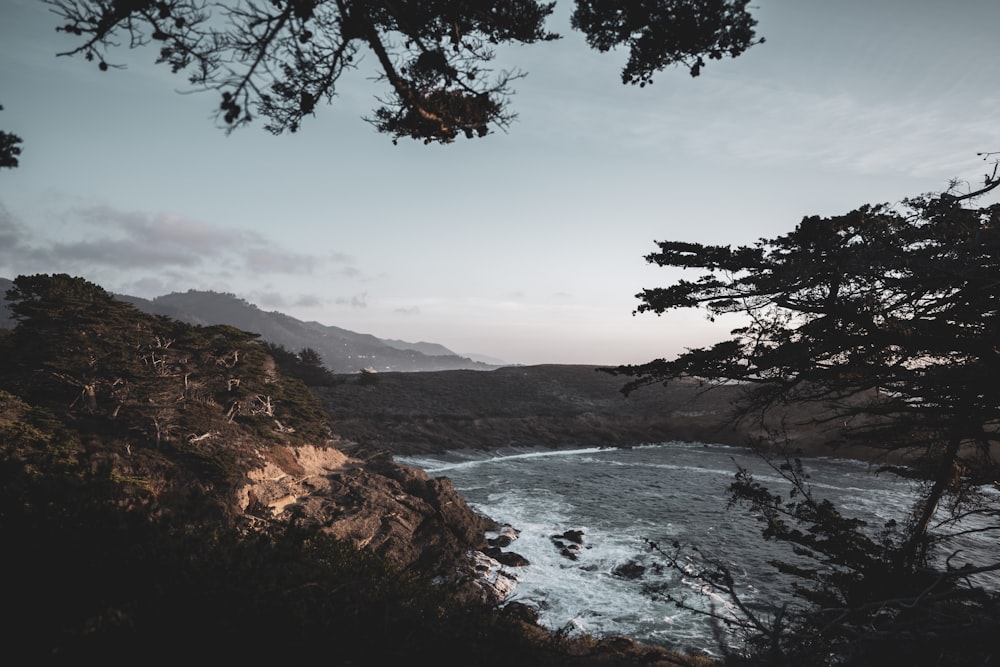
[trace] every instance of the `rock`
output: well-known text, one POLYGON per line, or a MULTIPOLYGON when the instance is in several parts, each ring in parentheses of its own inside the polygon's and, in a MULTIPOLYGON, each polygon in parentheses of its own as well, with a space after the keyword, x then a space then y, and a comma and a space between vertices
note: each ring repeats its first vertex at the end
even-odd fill
POLYGON ((530 564, 528 560, 519 554, 512 552, 504 552, 498 547, 488 547, 482 550, 484 554, 496 560, 504 565, 512 567, 522 567, 530 564))
POLYGON ((503 606, 503 610, 504 614, 513 616, 527 623, 537 624, 539 618, 537 609, 529 605, 516 601, 512 601, 503 606))
POLYGON ((519 531, 508 524, 504 524, 493 536, 487 535, 487 541, 490 546, 505 548, 515 541, 519 536, 519 531))
POLYGON ((567 544, 558 539, 558 537, 554 536, 552 538, 553 543, 559 551, 562 556, 570 560, 576 561, 578 558, 577 551, 579 550, 579 546, 574 544, 567 544))
POLYGON ((584 534, 582 530, 568 530, 561 534, 551 536, 550 538, 559 551, 562 556, 574 561, 578 560, 578 552, 583 542, 583 538, 584 534))
POLYGON ((563 533, 557 537, 567 540, 577 545, 583 545, 583 540, 584 532, 581 530, 568 530, 563 533))
POLYGON ((612 569, 612 574, 618 577, 625 579, 634 580, 642 577, 645 572, 646 567, 632 560, 618 565, 612 569))
POLYGON ((499 605, 506 601, 516 587, 518 580, 516 575, 507 571, 500 562, 481 552, 472 552, 470 556, 475 574, 472 580, 474 586, 478 587, 480 592, 480 599, 488 604, 499 605))
POLYGON ((247 523, 263 521, 261 508, 266 507, 277 521, 286 518, 295 511, 303 521, 321 526, 326 531, 359 547, 371 549, 399 566, 435 575, 445 574, 457 580, 463 577, 453 575, 457 568, 471 574, 473 567, 466 554, 486 548, 486 532, 500 529, 499 524, 473 511, 446 478, 431 479, 421 470, 397 464, 387 457, 364 461, 346 456, 336 449, 304 447, 296 450, 296 457, 303 471, 301 475, 289 475, 270 463, 250 473, 247 486, 239 492, 247 523))
POLYGON ((568 559, 574 561, 578 561, 579 557, 576 552, 572 549, 560 545, 560 554, 564 557, 568 559))

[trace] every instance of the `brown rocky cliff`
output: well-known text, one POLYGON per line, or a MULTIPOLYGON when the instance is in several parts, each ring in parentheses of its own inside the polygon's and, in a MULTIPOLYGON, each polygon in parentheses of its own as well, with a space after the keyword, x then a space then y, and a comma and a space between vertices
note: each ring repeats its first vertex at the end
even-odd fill
POLYGON ((294 515, 360 547, 373 550, 399 566, 438 576, 449 576, 454 583, 468 585, 470 591, 489 601, 498 595, 471 574, 475 564, 472 554, 487 547, 486 533, 499 528, 496 523, 472 510, 447 479, 431 479, 421 470, 397 464, 387 457, 377 457, 367 460, 349 457, 334 447, 322 448, 305 446, 292 449, 294 460, 280 466, 270 462, 250 473, 247 484, 238 492, 238 500, 249 524, 289 518, 294 515))

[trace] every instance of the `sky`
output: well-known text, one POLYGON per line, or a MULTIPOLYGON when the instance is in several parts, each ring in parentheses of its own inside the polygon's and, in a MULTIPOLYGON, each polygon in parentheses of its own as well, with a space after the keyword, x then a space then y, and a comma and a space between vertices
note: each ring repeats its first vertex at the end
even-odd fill
POLYGON ((767 40, 736 59, 711 62, 696 79, 681 68, 664 71, 646 89, 620 84, 624 52, 594 53, 569 26, 570 2, 562 0, 547 27, 564 36, 558 42, 500 50, 496 68, 525 70, 510 104, 518 117, 507 131, 443 146, 402 140, 396 145, 363 120, 377 105, 370 61, 344 76, 332 105, 322 107, 294 134, 270 135, 260 123, 226 134, 214 120, 215 94, 192 91, 183 77, 153 64, 155 52, 118 50, 114 56, 128 67, 104 72, 79 57, 56 57, 77 42, 56 30, 57 20, 41 0, 3 0, 0 11, 0 128, 23 138, 20 167, 0 170, 0 277, 59 272, 83 277, 113 292, 149 298, 190 289, 229 292, 263 309, 385 338, 439 343, 460 354, 478 354, 517 364, 634 364, 723 340, 735 323, 694 312, 633 315, 641 289, 668 285, 683 274, 644 261, 662 240, 738 245, 790 232, 805 215, 840 215, 866 203, 883 203, 945 188, 953 178, 980 184, 988 166, 976 153, 1000 150, 999 3, 980 0, 756 0, 757 33, 767 40))

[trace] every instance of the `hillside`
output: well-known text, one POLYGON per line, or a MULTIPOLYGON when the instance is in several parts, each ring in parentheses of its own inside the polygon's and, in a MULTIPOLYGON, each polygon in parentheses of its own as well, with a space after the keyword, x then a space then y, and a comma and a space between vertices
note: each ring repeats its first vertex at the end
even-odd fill
POLYGON ((540 365, 502 368, 484 373, 458 370, 433 373, 381 373, 374 376, 335 376, 337 381, 313 389, 332 418, 332 428, 358 451, 386 450, 394 454, 407 455, 468 448, 486 450, 514 447, 630 446, 665 441, 709 442, 739 446, 756 445, 780 433, 792 450, 804 455, 816 454, 876 458, 881 453, 839 441, 836 427, 820 422, 822 407, 799 408, 795 415, 774 414, 764 425, 754 418, 734 422, 733 409, 743 390, 735 386, 712 386, 693 379, 635 391, 626 396, 620 391, 626 380, 589 365, 540 365))
POLYGON ((201 325, 224 324, 260 334, 263 339, 295 352, 308 348, 317 351, 327 369, 342 373, 355 373, 367 368, 383 371, 413 372, 458 369, 488 370, 493 367, 458 355, 440 345, 425 343, 406 343, 402 341, 385 341, 374 336, 316 322, 305 322, 276 311, 268 312, 230 294, 191 290, 181 293, 173 293, 147 300, 129 296, 119 296, 144 312, 167 316, 180 321, 201 325))

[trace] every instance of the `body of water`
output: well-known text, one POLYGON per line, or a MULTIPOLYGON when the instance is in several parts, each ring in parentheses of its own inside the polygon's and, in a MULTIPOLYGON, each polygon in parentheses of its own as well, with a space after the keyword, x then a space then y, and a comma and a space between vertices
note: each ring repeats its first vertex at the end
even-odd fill
MULTIPOLYGON (((736 579, 744 599, 755 604, 781 603, 785 584, 767 560, 790 554, 782 545, 762 540, 759 523, 739 506, 727 510, 728 488, 739 465, 755 472, 755 478, 777 493, 789 485, 753 453, 742 448, 692 443, 667 443, 632 448, 516 449, 499 452, 456 451, 433 457, 398 457, 398 462, 424 469, 431 477, 446 476, 475 510, 516 529, 520 535, 507 549, 528 558, 530 566, 507 569, 519 579, 512 598, 538 608, 540 624, 554 630, 581 631, 600 636, 622 635, 680 650, 718 654, 718 643, 709 620, 648 592, 649 587, 659 586, 703 609, 731 610, 731 601, 722 596, 703 594, 697 581, 666 565, 664 557, 648 547, 649 539, 663 546, 679 543, 696 564, 699 552, 724 562, 736 579), (570 541, 553 538, 568 531, 583 531, 583 543, 566 555, 570 541)), ((834 501, 842 513, 865 520, 877 530, 889 519, 903 520, 913 496, 913 482, 885 473, 876 476, 864 462, 838 459, 810 459, 805 462, 814 494, 834 501)))

